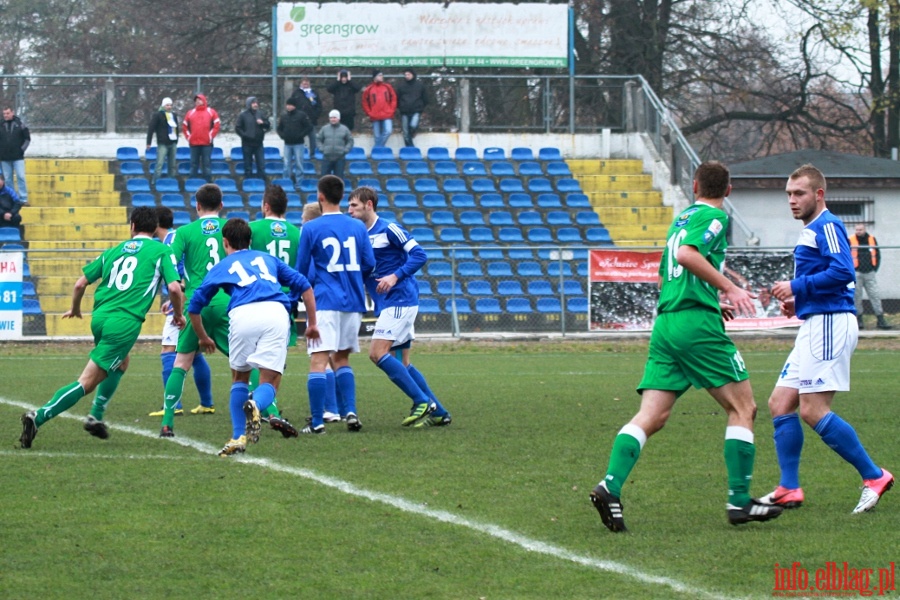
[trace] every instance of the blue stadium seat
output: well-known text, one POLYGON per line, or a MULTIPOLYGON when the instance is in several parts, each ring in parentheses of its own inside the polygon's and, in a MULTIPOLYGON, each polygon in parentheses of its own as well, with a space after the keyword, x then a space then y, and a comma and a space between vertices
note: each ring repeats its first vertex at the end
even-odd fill
POLYGON ((234 162, 239 162, 243 160, 243 152, 242 147, 238 146, 239 147, 232 147, 229 154, 230 160, 234 162))
POLYGON ((547 214, 547 222, 549 225, 558 226, 571 225, 572 223, 569 213, 565 211, 549 211, 547 214))
POLYGON ((423 159, 422 154, 419 148, 413 147, 402 147, 399 151, 399 159, 405 161, 422 161, 423 159))
MULTIPOLYGON (((374 174, 370 164, 368 161, 354 161, 349 163, 348 171, 351 176, 373 175, 374 174)), ((399 165, 397 171, 399 172, 399 165)))
POLYGON ((432 173, 428 162, 419 160, 415 161, 406 162, 406 173, 411 176, 428 175, 432 173))
POLYGON ((495 261, 504 259, 504 253, 501 247, 491 244, 485 244, 478 248, 478 258, 482 261, 495 261))
POLYGON ((462 173, 467 176, 487 176, 487 170, 483 162, 465 162, 462 166, 462 173))
POLYGON ((428 224, 426 217, 423 211, 419 210, 407 210, 402 213, 400 220, 405 227, 422 226, 427 226, 428 224))
POLYGON ((371 149, 370 156, 371 160, 376 161, 390 161, 394 160, 394 154, 393 150, 389 147, 383 146, 376 146, 371 149))
POLYGON ((508 178, 500 180, 500 191, 504 193, 521 193, 525 191, 523 186, 521 180, 517 178, 508 178))
POLYGON ((600 226, 601 222, 598 214, 592 210, 588 211, 581 211, 576 214, 575 222, 580 225, 596 226, 600 226))
POLYGON ((587 242, 597 244, 595 243, 610 245, 614 244, 607 229, 603 227, 593 227, 587 229, 585 232, 585 238, 587 242))
POLYGON ((131 195, 131 205, 135 207, 143 206, 156 207, 156 202, 155 195, 151 193, 142 192, 138 192, 131 195))
POLYGON ((435 175, 448 176, 455 176, 459 175, 459 171, 455 162, 451 161, 437 161, 434 166, 434 171, 435 175))
POLYGON ((182 210, 186 208, 185 197, 179 193, 167 193, 161 195, 160 204, 171 209, 182 210))
POLYGON ((201 186, 206 184, 206 181, 204 179, 196 178, 190 178, 185 181, 184 191, 192 194, 196 192, 201 186))
POLYGON ((537 300, 536 306, 539 313, 560 313, 562 309, 558 298, 554 297, 542 297, 537 300))
POLYGON ((394 195, 392 205, 395 208, 414 208, 419 206, 417 196, 410 193, 399 193, 394 195))
MULTIPOLYGON (((287 211, 285 214, 285 219, 289 222, 293 224, 298 227, 302 227, 302 211, 287 211)), ((258 220, 262 218, 262 214, 258 212, 254 220, 258 220)))
POLYGON ((531 178, 527 180, 528 190, 532 193, 540 194, 545 193, 550 193, 554 191, 551 182, 545 178, 531 178))
POLYGON ((422 197, 422 205, 426 208, 447 208, 447 203, 446 198, 443 194, 437 193, 425 193, 422 197))
POLYGON ((477 153, 475 149, 470 147, 459 147, 455 150, 454 157, 455 161, 477 161, 478 159, 477 153))
POLYGON ((116 151, 116 159, 120 161, 136 161, 140 160, 140 156, 138 151, 136 147, 119 147, 116 151))
POLYGON ((467 210, 460 213, 459 218, 460 225, 471 226, 480 226, 485 224, 483 213, 480 211, 467 210))
POLYGON ((400 164, 396 161, 389 160, 380 162, 377 165, 377 171, 379 175, 386 176, 398 176, 402 175, 402 170, 400 164))
POLYGON ((505 296, 520 296, 524 294, 521 284, 518 280, 513 279, 509 280, 502 280, 498 282, 497 291, 498 295, 505 296))
POLYGON ((588 299, 585 297, 570 297, 572 298, 567 298, 566 307, 567 312, 574 313, 588 313, 588 299))
MULTIPOLYGON (((362 147, 354 146, 345 156, 345 161, 355 161, 366 160, 366 156, 365 151, 362 147)), ((308 158, 308 150, 305 146, 305 158, 308 158)))
POLYGON ((287 192, 291 191, 295 188, 293 180, 286 178, 276 178, 270 181, 270 185, 275 186, 279 186, 287 192))
POLYGON ((421 314, 440 314, 441 310, 437 299, 431 298, 420 298, 419 302, 418 313, 421 314))
POLYGON ((379 210, 377 214, 382 219, 390 223, 400 223, 396 215, 393 211, 385 210, 379 210))
POLYGON ((548 265, 547 272, 548 276, 556 278, 561 275, 564 277, 572 277, 572 272, 570 264, 566 262, 551 261, 548 265))
POLYGON ((191 214, 187 211, 177 210, 173 212, 173 226, 177 227, 185 225, 191 222, 191 214))
POLYGON ((472 261, 467 261, 457 263, 457 271, 459 277, 482 277, 484 276, 481 263, 472 261))
POLYGON ((155 183, 155 190, 161 193, 174 192, 181 192, 179 182, 176 178, 159 178, 155 183))
POLYGON ((436 226, 455 226, 457 223, 453 212, 446 210, 436 210, 431 213, 431 223, 436 226))
POLYGON ((508 256, 510 260, 517 261, 529 261, 534 260, 534 254, 531 248, 510 248, 508 251, 508 256))
POLYGON ((452 277, 452 271, 451 264, 446 261, 429 261, 427 264, 427 269, 429 277, 452 277))
POLYGON ((524 162, 519 165, 519 176, 524 177, 542 177, 544 174, 543 170, 540 164, 536 162, 524 162))
POLYGON ((152 161, 150 162, 156 161, 158 154, 158 148, 155 146, 153 146, 147 149, 146 149, 144 157, 146 161, 152 161))
POLYGON ((279 161, 284 160, 282 156, 281 151, 278 147, 272 146, 264 146, 264 161, 279 161))
POLYGON ((283 163, 281 162, 273 162, 266 162, 264 166, 265 174, 269 176, 279 176, 283 174, 284 170, 283 163))
POLYGON ((557 238, 560 244, 580 244, 584 241, 578 228, 572 227, 562 227, 557 232, 557 238))
POLYGON ((249 206, 254 207, 261 207, 264 194, 260 193, 254 193, 252 194, 248 194, 247 198, 249 206))
POLYGON ((488 227, 472 227, 469 231, 469 239, 474 243, 493 243, 495 241, 492 229, 488 227))
POLYGON ((446 258, 443 248, 435 247, 425 247, 423 248, 429 261, 439 260, 443 260, 446 258))
POLYGON ((244 209, 244 201, 242 196, 238 194, 232 193, 223 194, 222 203, 224 209, 244 209))
POLYGON ((378 192, 382 191, 381 182, 376 178, 359 178, 356 185, 358 187, 364 186, 369 187, 378 192))
POLYGON ((437 282, 437 293, 440 295, 452 295, 450 294, 462 295, 463 291, 461 283, 459 280, 441 280, 437 282))
MULTIPOLYGON (((243 180, 243 191, 250 193, 259 192, 264 192, 265 188, 265 183, 262 179, 251 178, 243 180)), ((231 178, 219 178, 213 181, 219 187, 223 193, 234 193, 238 192, 237 182, 231 178)))
POLYGON ((18 242, 22 241, 21 235, 19 229, 16 227, 0 227, 0 242, 18 242))
POLYGON ((477 207, 473 195, 465 193, 452 194, 450 201, 452 207, 460 209, 477 207))
POLYGON ((508 202, 510 208, 532 208, 533 206, 531 195, 526 193, 512 193, 509 195, 508 202))
POLYGON ((582 193, 579 182, 573 178, 564 178, 557 181, 556 185, 557 191, 563 194, 572 193, 582 193))
MULTIPOLYGON (((228 164, 223 161, 211 161, 211 174, 214 176, 220 175, 231 176, 232 172, 228 164)), ((277 173, 279 175, 283 173, 283 164, 278 162, 279 169, 277 173)), ((189 174, 189 166, 188 169, 185 174, 189 174)), ((268 170, 268 164, 267 166, 267 172, 268 170)))
POLYGON ((391 178, 386 181, 385 189, 389 192, 410 192, 411 190, 409 184, 407 180, 402 178, 391 178))
POLYGON ((488 263, 487 267, 488 275, 493 278, 502 277, 514 277, 511 265, 508 261, 496 261, 488 263))
POLYGON ((578 280, 570 279, 565 279, 560 289, 558 288, 557 292, 569 296, 584 296, 585 294, 584 290, 581 284, 578 280))
POLYGON ((417 192, 422 193, 435 193, 439 191, 439 188, 436 180, 432 178, 421 178, 415 180, 414 184, 414 188, 417 192))
POLYGON ((488 147, 483 150, 483 160, 488 161, 504 161, 506 158, 504 149, 499 147, 488 147))
POLYGON ((190 162, 186 161, 182 161, 177 163, 177 173, 180 175, 189 175, 191 169, 190 162))
POLYGON ((523 211, 518 214, 518 223, 523 226, 540 226, 544 224, 542 214, 537 211, 523 211))
POLYGON ((538 195, 537 200, 537 205, 542 208, 562 208, 562 204, 558 195, 553 193, 546 193, 538 195))
POLYGON ((533 261, 522 261, 517 264, 517 275, 521 277, 542 277, 545 275, 540 263, 533 261))
POLYGON ((545 227, 532 227, 527 230, 527 237, 529 242, 540 244, 548 244, 554 242, 553 237, 549 229, 545 227))
POLYGON ((250 218, 249 212, 245 211, 229 211, 226 215, 226 219, 239 218, 249 222, 250 218))
POLYGON ((144 165, 140 162, 132 162, 120 162, 119 167, 120 173, 125 176, 129 176, 138 175, 142 176, 145 175, 144 165))
MULTIPOLYGON (((224 150, 220 147, 213 147, 211 154, 211 161, 224 161, 225 157, 224 150)), ((189 147, 188 149, 188 156, 189 154, 189 147)), ((177 154, 177 148, 176 151, 177 154)))
MULTIPOLYGON (((242 182, 242 190, 246 193, 261 192, 265 192, 265 181, 257 178, 245 178, 242 182)), ((217 180, 217 185, 219 181, 225 181, 223 180, 217 180)), ((223 186, 223 192, 226 190, 223 186)), ((222 187, 221 183, 219 187, 222 187)))
POLYGON ((448 194, 464 193, 468 191, 465 181, 463 179, 453 178, 443 180, 443 191, 448 194))
POLYGON ((499 160, 490 164, 490 174, 495 177, 514 177, 516 173, 515 169, 511 163, 504 161, 499 161, 499 160))
POLYGON ((317 179, 302 179, 298 182, 297 187, 301 193, 312 193, 317 192, 317 179))
POLYGON ((501 194, 493 193, 487 193, 479 196, 478 202, 480 207, 487 209, 505 208, 506 206, 501 194))
POLYGON ((38 315, 42 314, 39 299, 24 298, 22 302, 22 309, 23 315, 38 315))
POLYGON ((568 165, 564 162, 549 162, 546 168, 546 172, 548 176, 554 176, 571 177, 572 173, 568 165))
POLYGON ((527 291, 529 295, 536 296, 550 296, 554 295, 551 285, 548 280, 540 279, 530 280, 527 283, 527 291))
MULTIPOLYGON (((465 298, 456 297, 455 300, 457 314, 464 315, 468 315, 472 313, 472 309, 469 300, 465 298)), ((445 301, 444 308, 445 312, 452 313, 453 301, 449 299, 445 301)))
POLYGON ((316 175, 316 169, 314 163, 310 161, 304 161, 302 164, 302 174, 316 175))
POLYGON ((493 296, 493 290, 491 284, 485 280, 474 280, 466 283, 466 291, 469 295, 476 296, 493 296))
POLYGON ((470 261, 475 259, 473 251, 469 248, 463 248, 454 246, 448 249, 448 253, 451 258, 455 258, 457 261, 462 260, 470 261))
POLYGON ((475 312, 481 314, 499 315, 503 313, 499 302, 496 298, 490 297, 492 298, 480 298, 475 301, 475 312))
POLYGON ((531 148, 523 147, 516 147, 511 150, 510 158, 515 161, 534 161, 534 156, 531 148))
POLYGON ((458 227, 443 227, 440 232, 440 241, 444 243, 466 243, 466 238, 462 230, 458 227))
POLYGON ((539 149, 538 159, 542 161, 562 161, 563 159, 562 155, 559 149, 554 147, 545 147, 539 149))
POLYGON ((443 161, 450 160, 450 156, 449 151, 446 147, 432 147, 427 150, 426 156, 428 160, 433 161, 443 161))
POLYGON ((422 243, 432 243, 436 241, 433 230, 427 227, 415 227, 410 230, 411 235, 419 242, 422 243))
POLYGON ((471 184, 471 188, 473 192, 478 193, 489 193, 497 191, 495 187, 494 182, 489 179, 484 178, 480 179, 476 179, 472 180, 471 184))
POLYGON ((582 193, 571 193, 566 195, 565 200, 566 206, 570 208, 584 208, 588 209, 593 208, 587 195, 582 193))
POLYGON ((421 279, 416 280, 419 296, 425 295, 429 295, 429 296, 433 294, 431 283, 429 280, 421 279))
POLYGON ((33 282, 29 281, 22 281, 22 296, 36 296, 37 294, 35 286, 33 282))
POLYGON ((576 272, 579 277, 587 277, 589 272, 588 265, 587 261, 582 261, 576 264, 576 272))
POLYGON ((515 314, 530 314, 534 312, 530 301, 528 298, 520 297, 514 297, 508 299, 506 303, 506 309, 508 313, 515 314))
POLYGON ((488 217, 488 222, 493 226, 511 226, 516 225, 510 212, 506 211, 491 211, 488 217))
POLYGON ((176 160, 180 161, 183 160, 190 160, 191 152, 189 147, 182 146, 176 148, 176 160))

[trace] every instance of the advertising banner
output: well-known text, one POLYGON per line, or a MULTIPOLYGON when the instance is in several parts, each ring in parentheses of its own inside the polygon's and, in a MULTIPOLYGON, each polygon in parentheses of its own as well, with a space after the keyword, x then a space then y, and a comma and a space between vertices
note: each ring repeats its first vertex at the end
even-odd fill
POLYGON ((22 325, 22 276, 24 256, 22 252, 0 252, 0 339, 17 339, 22 337, 23 330, 22 325))

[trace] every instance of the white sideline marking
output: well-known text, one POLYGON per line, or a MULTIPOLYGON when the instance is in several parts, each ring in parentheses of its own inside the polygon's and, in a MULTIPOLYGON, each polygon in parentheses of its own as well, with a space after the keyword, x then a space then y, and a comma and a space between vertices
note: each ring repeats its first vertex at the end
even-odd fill
MULTIPOLYGON (((686 584, 672 578, 653 575, 619 562, 599 559, 575 553, 562 547, 536 540, 496 525, 470 520, 444 510, 432 509, 401 497, 365 489, 343 480, 319 474, 311 470, 284 465, 269 459, 243 456, 228 457, 229 461, 260 466, 269 469, 307 479, 344 493, 388 505, 399 510, 467 528, 515 545, 527 551, 546 555, 602 571, 619 575, 652 585, 665 586, 685 595, 714 599, 727 598, 712 592, 686 584)), ((205 454, 216 455, 220 448, 179 435, 175 438, 160 440, 169 443, 176 443, 205 454)), ((158 433, 132 427, 106 422, 109 429, 158 440, 158 433)), ((49 456, 93 456, 70 453, 42 453, 29 450, 20 450, 16 452, 0 452, 3 456, 7 454, 49 456)), ((28 404, 0 397, 0 404, 31 410, 37 408, 28 404)), ((66 412, 57 417, 81 421, 83 417, 66 412)), ((124 455, 118 458, 139 458, 135 456, 124 455)))

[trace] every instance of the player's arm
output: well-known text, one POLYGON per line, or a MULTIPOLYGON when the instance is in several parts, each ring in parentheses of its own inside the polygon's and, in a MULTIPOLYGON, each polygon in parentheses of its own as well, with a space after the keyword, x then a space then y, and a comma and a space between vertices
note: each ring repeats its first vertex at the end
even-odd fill
MULTIPOLYGON (((837 231, 835 223, 827 223, 817 237, 817 243, 821 256, 827 260, 827 267, 822 271, 809 275, 799 277, 789 282, 791 290, 793 296, 799 296, 801 301, 805 298, 812 298, 824 292, 831 292, 843 289, 850 283, 855 281, 855 271, 851 252, 848 240, 843 232, 837 231)), ((780 300, 785 300, 789 295, 783 297, 775 295, 780 300)))
POLYGON ((218 284, 214 282, 214 277, 208 276, 192 296, 187 309, 189 319, 198 338, 201 351, 205 353, 213 353, 216 349, 214 341, 210 338, 202 323, 201 310, 206 307, 219 288, 218 284))
POLYGON ((730 310, 739 315, 746 315, 751 316, 755 314, 755 307, 752 301, 755 295, 741 288, 712 266, 696 247, 686 244, 681 244, 677 250, 676 259, 679 265, 683 267, 700 279, 719 290, 725 298, 730 310))
MULTIPOLYGON (((314 290, 310 287, 303 292, 301 296, 306 309, 306 315, 307 321, 305 335, 307 340, 320 340, 320 334, 317 327, 316 306, 314 290)), ((318 341, 313 343, 318 345, 318 341)))
POLYGON ((185 319, 183 313, 185 296, 180 281, 175 281, 168 284, 167 288, 169 292, 169 303, 171 307, 172 321, 174 325, 180 329, 185 326, 185 319))
POLYGON ((62 318, 71 318, 73 317, 82 318, 81 307, 81 303, 86 289, 89 284, 89 282, 86 276, 82 274, 76 282, 74 286, 72 298, 71 308, 64 314, 62 318))

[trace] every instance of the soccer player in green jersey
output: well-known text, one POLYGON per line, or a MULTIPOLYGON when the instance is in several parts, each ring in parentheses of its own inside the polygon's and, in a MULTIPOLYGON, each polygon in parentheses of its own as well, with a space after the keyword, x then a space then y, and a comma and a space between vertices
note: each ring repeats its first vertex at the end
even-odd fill
POLYGON ((37 410, 25 413, 21 419, 23 428, 20 440, 22 448, 30 448, 39 427, 62 412, 72 407, 83 397, 98 388, 90 413, 84 423, 84 429, 95 437, 106 439, 109 434, 103 418, 106 407, 128 365, 128 355, 139 335, 147 313, 156 297, 161 280, 166 283, 177 316, 176 325, 183 328, 185 321, 183 315, 184 299, 173 253, 166 245, 152 238, 157 226, 157 215, 152 207, 137 207, 131 214, 131 239, 112 248, 83 268, 83 274, 75 283, 70 310, 62 318, 82 318, 81 301, 88 285, 99 280, 92 313, 91 328, 94 338, 94 346, 87 364, 78 380, 60 388, 49 402, 37 410))
POLYGON ((643 377, 637 389, 641 396, 640 410, 619 432, 614 442, 605 478, 591 491, 590 498, 606 527, 614 532, 627 531, 622 514, 621 489, 637 460, 647 439, 664 426, 678 398, 692 386, 706 389, 727 413, 724 449, 729 488, 726 513, 732 525, 775 518, 782 512, 781 507, 764 505, 748 494, 755 454, 753 427, 756 407, 744 361, 725 331, 723 319, 730 319, 736 314, 755 315, 753 296, 722 275, 729 217, 721 208, 731 189, 729 170, 722 164, 711 160, 700 165, 694 175, 693 189, 697 201, 677 216, 669 229, 659 271, 660 296, 643 377))
MULTIPOLYGON (((171 247, 176 260, 183 260, 186 302, 189 302, 194 292, 200 285, 209 270, 226 256, 222 238, 222 229, 227 219, 219 217, 222 207, 222 191, 216 184, 205 184, 199 188, 195 194, 198 219, 177 229, 171 247)), ((165 387, 163 416, 160 437, 173 437, 175 407, 181 399, 186 374, 189 370, 200 347, 198 336, 189 321, 179 334, 174 366, 165 387)), ((220 290, 201 314, 206 330, 220 351, 228 355, 228 339, 229 323, 227 308, 230 298, 225 292, 220 290)))

